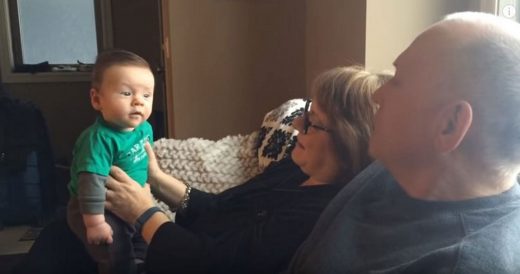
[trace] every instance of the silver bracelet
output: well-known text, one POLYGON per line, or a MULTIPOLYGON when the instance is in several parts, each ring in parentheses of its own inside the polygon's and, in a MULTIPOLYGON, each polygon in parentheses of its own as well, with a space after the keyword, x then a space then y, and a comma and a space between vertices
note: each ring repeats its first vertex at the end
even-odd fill
POLYGON ((191 189, 192 189, 190 185, 186 183, 186 188, 183 196, 180 202, 175 211, 180 212, 184 211, 188 206, 188 204, 190 197, 191 189))

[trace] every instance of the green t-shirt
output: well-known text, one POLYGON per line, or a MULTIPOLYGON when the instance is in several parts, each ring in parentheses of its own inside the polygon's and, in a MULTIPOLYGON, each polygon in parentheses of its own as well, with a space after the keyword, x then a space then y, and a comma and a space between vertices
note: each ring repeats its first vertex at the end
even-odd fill
POLYGON ((117 166, 124 170, 129 176, 143 186, 147 182, 148 159, 144 146, 146 141, 153 142, 153 133, 151 125, 146 121, 132 131, 119 131, 109 126, 102 118, 98 118, 94 124, 82 132, 75 144, 73 152, 73 159, 71 167, 71 180, 68 187, 72 196, 77 196, 78 192, 78 177, 79 173, 84 172, 105 176, 109 176, 110 167, 113 165, 117 166))

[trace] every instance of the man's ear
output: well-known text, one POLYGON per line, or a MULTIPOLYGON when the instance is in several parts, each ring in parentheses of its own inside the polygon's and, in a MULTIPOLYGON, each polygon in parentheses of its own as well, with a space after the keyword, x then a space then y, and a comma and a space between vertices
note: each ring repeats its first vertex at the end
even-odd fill
POLYGON ((99 95, 100 97, 98 90, 94 88, 91 88, 90 90, 90 94, 91 104, 94 109, 98 111, 102 110, 101 109, 101 105, 99 95))
POLYGON ((456 101, 444 107, 439 118, 436 137, 435 144, 439 152, 451 152, 457 148, 465 137, 472 123, 472 106, 466 101, 456 101))

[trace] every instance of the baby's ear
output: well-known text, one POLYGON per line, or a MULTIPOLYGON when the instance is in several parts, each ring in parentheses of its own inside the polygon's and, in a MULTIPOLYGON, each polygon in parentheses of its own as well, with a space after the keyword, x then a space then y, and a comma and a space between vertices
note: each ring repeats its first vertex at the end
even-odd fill
POLYGON ((101 105, 100 101, 99 94, 98 90, 94 88, 91 88, 90 90, 90 94, 91 104, 94 109, 98 111, 102 110, 101 109, 101 105))

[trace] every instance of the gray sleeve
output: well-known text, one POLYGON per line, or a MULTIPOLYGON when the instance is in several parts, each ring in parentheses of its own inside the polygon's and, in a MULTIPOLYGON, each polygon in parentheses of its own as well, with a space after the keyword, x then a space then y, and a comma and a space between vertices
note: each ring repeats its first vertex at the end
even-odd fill
POLYGON ((106 195, 106 190, 105 185, 107 177, 96 174, 83 172, 78 175, 78 195, 79 207, 81 214, 104 214, 105 201, 106 195))

